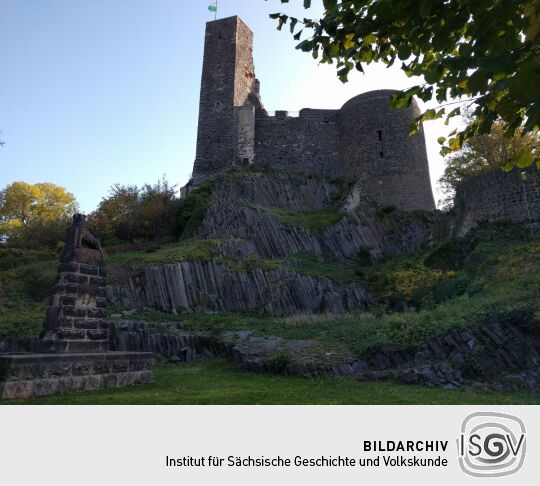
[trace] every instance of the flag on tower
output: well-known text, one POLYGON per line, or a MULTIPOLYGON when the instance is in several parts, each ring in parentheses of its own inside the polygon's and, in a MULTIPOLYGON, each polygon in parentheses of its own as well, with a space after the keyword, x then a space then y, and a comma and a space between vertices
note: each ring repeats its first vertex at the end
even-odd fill
POLYGON ((217 12, 217 6, 218 2, 216 1, 210 5, 208 6, 208 10, 212 12, 217 12))

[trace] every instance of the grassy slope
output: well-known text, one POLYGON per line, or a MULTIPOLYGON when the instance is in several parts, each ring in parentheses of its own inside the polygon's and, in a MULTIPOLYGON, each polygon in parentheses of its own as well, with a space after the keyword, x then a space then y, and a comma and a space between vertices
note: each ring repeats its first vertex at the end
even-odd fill
MULTIPOLYGON (((293 318, 281 318, 241 313, 213 315, 188 314, 176 317, 147 310, 132 317, 150 320, 179 320, 188 324, 191 328, 210 327, 218 331, 229 329, 252 329, 262 335, 277 335, 297 339, 315 339, 328 349, 362 355, 380 346, 413 347, 451 328, 501 320, 538 328, 540 285, 540 244, 539 240, 513 239, 494 230, 475 235, 476 241, 467 243, 467 248, 458 256, 444 246, 428 255, 413 255, 389 259, 373 266, 367 265, 363 257, 346 262, 322 261, 306 254, 284 261, 223 261, 238 270, 261 267, 269 270, 283 264, 295 271, 314 276, 361 283, 380 297, 379 303, 367 312, 360 312, 339 316, 308 316, 293 318)), ((46 259, 0 271, 0 339, 12 336, 38 334, 56 263, 48 255, 46 259)), ((108 261, 110 269, 134 266, 138 267, 154 263, 178 261, 187 258, 212 258, 214 241, 187 240, 181 244, 167 245, 149 252, 131 252, 109 256, 108 261)))
POLYGON ((227 405, 240 404, 371 404, 498 404, 502 405, 519 404, 540 404, 540 396, 480 391, 469 389, 449 391, 388 383, 362 383, 349 379, 321 379, 313 380, 235 371, 231 364, 218 360, 203 360, 191 364, 175 365, 160 365, 155 368, 156 383, 119 389, 73 393, 62 396, 54 396, 13 403, 36 404, 174 404, 223 404, 227 405))
MULTIPOLYGON (((466 251, 458 263, 459 269, 447 270, 443 261, 438 263, 438 268, 430 268, 424 263, 434 259, 434 255, 415 255, 390 259, 374 266, 367 266, 358 260, 340 264, 336 262, 320 262, 308 256, 302 256, 291 263, 284 262, 298 271, 320 277, 360 282, 378 295, 381 301, 367 312, 355 312, 340 316, 323 315, 282 318, 246 313, 226 313, 217 315, 189 314, 174 316, 153 311, 143 311, 132 317, 152 321, 181 321, 191 328, 208 327, 216 331, 250 329, 261 335, 276 335, 294 339, 313 339, 329 350, 364 356, 382 347, 407 348, 412 350, 428 340, 453 328, 496 322, 516 324, 538 338, 540 314, 540 242, 521 240, 492 240, 484 235, 466 251)), ((452 256, 450 266, 455 263, 452 256)), ((442 257, 449 259, 443 252, 442 257)))
MULTIPOLYGON (((13 262, 13 264, 0 266, 0 340, 12 337, 37 335, 41 331, 47 299, 50 293, 55 274, 57 263, 53 255, 47 252, 41 254, 31 251, 28 253, 33 255, 32 259, 22 259, 20 264, 13 262)), ((2 263, 8 261, 3 259, 2 263)))
POLYGON ((306 229, 309 233, 314 234, 319 233, 328 227, 340 221, 346 214, 333 208, 302 212, 295 212, 287 209, 276 207, 264 208, 269 211, 277 217, 280 223, 286 226, 306 229))
MULTIPOLYGON (((379 302, 368 311, 336 316, 323 315, 282 318, 244 313, 167 315, 153 311, 144 311, 130 318, 154 321, 182 321, 192 330, 203 327, 215 330, 250 329, 261 335, 276 335, 294 339, 313 339, 325 350, 365 356, 382 347, 405 347, 413 349, 434 336, 450 329, 497 321, 518 324, 534 339, 538 339, 540 324, 540 242, 515 234, 514 229, 495 229, 477 232, 468 239, 446 243, 429 254, 404 256, 369 265, 363 255, 348 262, 322 261, 306 253, 284 261, 223 261, 239 271, 257 267, 271 269, 282 264, 301 273, 338 280, 359 282, 379 296, 379 302)), ((157 367, 157 385, 41 399, 34 403, 514 403, 539 403, 536 397, 513 394, 483 393, 470 390, 451 392, 385 383, 374 384, 358 383, 351 380, 310 380, 238 373, 219 360, 179 367, 163 366, 157 367)), ((0 338, 38 334, 56 266, 50 254, 28 256, 21 265, 7 264, 0 268, 0 338)), ((189 240, 181 244, 168 245, 148 251, 130 252, 109 256, 109 268, 138 267, 155 263, 176 261, 186 258, 214 258, 214 243, 189 240)))
POLYGON ((171 263, 195 259, 209 260, 215 257, 214 246, 219 243, 219 240, 198 240, 190 239, 184 241, 180 244, 170 244, 156 247, 143 252, 137 251, 119 253, 107 256, 107 265, 110 267, 120 267, 133 265, 138 266, 152 265, 158 263, 171 263))

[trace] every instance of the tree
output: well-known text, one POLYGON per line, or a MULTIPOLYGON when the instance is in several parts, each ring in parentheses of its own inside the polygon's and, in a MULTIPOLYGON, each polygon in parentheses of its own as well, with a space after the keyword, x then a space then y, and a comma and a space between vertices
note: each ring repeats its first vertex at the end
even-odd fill
POLYGON ((146 239, 152 239, 159 240, 173 233, 174 219, 179 202, 176 196, 176 186, 171 186, 163 175, 163 178, 154 185, 145 184, 142 188, 139 195, 139 204, 135 212, 135 219, 141 225, 139 230, 141 235, 146 239))
POLYGON ((123 186, 118 184, 111 187, 108 197, 103 198, 96 211, 89 215, 88 222, 93 232, 107 245, 122 242, 132 242, 137 240, 148 241, 158 241, 172 235, 174 226, 174 216, 178 203, 175 186, 171 186, 164 176, 153 185, 146 184, 140 188, 134 185, 123 186))
MULTIPOLYGON (((425 111, 410 129, 413 134, 421 122, 446 116, 447 120, 460 114, 460 107, 448 109, 457 100, 467 99, 475 106, 466 128, 452 132, 449 139, 439 138, 443 155, 460 149, 466 141, 475 136, 490 133, 493 123, 499 122, 510 139, 516 132, 525 133, 540 129, 540 1, 532 0, 324 0, 324 17, 319 20, 294 18, 282 13, 277 13, 270 16, 278 21, 278 30, 288 23, 295 39, 300 41, 305 33, 309 35, 296 46, 299 50, 309 52, 323 63, 337 63, 337 74, 344 83, 353 69, 363 72, 365 64, 380 61, 390 66, 401 61, 401 69, 409 76, 422 76, 425 82, 392 96, 391 103, 396 108, 408 106, 415 95, 424 101, 436 100, 442 107, 425 111)), ((507 166, 527 167, 535 161, 540 169, 540 160, 527 150, 515 154, 507 166)), ((304 8, 311 8, 311 0, 304 0, 304 8)))
POLYGON ((25 182, 15 182, 0 191, 0 241, 11 246, 55 246, 62 237, 63 229, 74 213, 78 212, 78 206, 74 196, 63 187, 50 183, 29 184, 25 182))
MULTIPOLYGON (((479 173, 502 168, 507 168, 516 155, 526 150, 533 153, 535 157, 540 157, 540 132, 521 133, 519 129, 511 138, 505 136, 503 123, 498 121, 493 124, 490 134, 478 135, 467 140, 461 149, 445 158, 446 167, 443 175, 438 182, 445 196, 442 202, 445 208, 449 208, 452 204, 454 195, 457 188, 462 182, 479 173)), ((470 116, 465 114, 465 121, 469 120, 470 116)))
POLYGON ((138 203, 139 197, 139 189, 132 185, 124 186, 116 184, 110 188, 108 197, 104 197, 100 203, 96 211, 92 212, 88 218, 88 224, 92 232, 101 239, 104 244, 117 239, 124 241, 129 240, 132 234, 133 218, 133 214, 138 203))

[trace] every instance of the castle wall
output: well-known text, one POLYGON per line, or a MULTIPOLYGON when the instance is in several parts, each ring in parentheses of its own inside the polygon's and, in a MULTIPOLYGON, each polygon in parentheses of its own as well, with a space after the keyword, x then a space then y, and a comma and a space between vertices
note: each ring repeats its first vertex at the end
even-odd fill
POLYGON ((392 205, 404 210, 435 210, 435 205, 431 186, 425 141, 423 131, 414 136, 409 136, 409 126, 420 113, 414 100, 410 108, 394 109, 389 106, 389 97, 395 91, 389 90, 379 90, 360 95, 347 102, 340 111, 338 121, 342 169, 346 178, 357 182, 360 197, 365 200, 372 200, 382 205, 392 205))
POLYGON ((525 178, 523 182, 520 169, 507 173, 498 169, 477 175, 462 183, 457 189, 454 204, 457 220, 456 234, 462 235, 482 221, 509 220, 516 222, 528 222, 527 206, 525 199, 524 186, 526 192, 531 219, 537 226, 540 222, 540 171, 533 166, 525 171, 525 178))
POLYGON ((255 162, 262 164, 269 165, 278 170, 290 173, 301 172, 317 174, 333 178, 341 176, 337 119, 338 110, 325 110, 303 109, 298 116, 287 116, 287 112, 276 112, 276 116, 268 116, 263 112, 257 113, 255 131, 255 162))

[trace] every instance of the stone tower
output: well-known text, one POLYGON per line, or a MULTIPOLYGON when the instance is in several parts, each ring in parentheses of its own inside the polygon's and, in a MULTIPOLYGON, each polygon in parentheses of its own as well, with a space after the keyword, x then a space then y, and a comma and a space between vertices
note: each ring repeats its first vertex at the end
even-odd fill
POLYGON ((200 101, 197 145, 193 176, 193 183, 197 185, 208 177, 238 163, 252 163, 254 158, 254 144, 255 108, 260 106, 259 95, 259 85, 254 73, 253 50, 253 33, 238 17, 235 16, 207 23, 206 30, 200 101))
POLYGON ((421 114, 415 100, 409 108, 396 109, 390 108, 389 99, 394 90, 378 90, 362 94, 348 101, 341 109, 338 117, 341 163, 344 177, 355 182, 361 199, 370 200, 382 205, 393 205, 402 210, 435 210, 435 205, 430 180, 429 167, 423 130, 413 136, 409 136, 409 125, 421 114))

